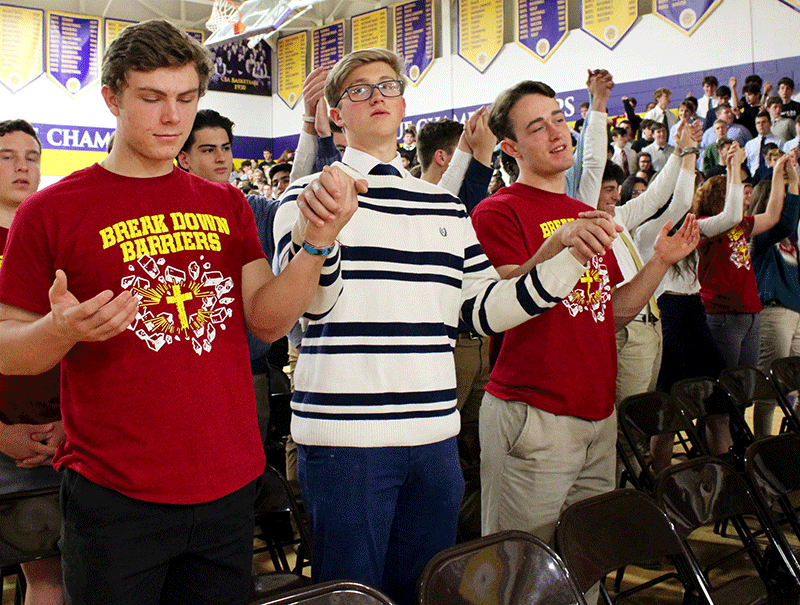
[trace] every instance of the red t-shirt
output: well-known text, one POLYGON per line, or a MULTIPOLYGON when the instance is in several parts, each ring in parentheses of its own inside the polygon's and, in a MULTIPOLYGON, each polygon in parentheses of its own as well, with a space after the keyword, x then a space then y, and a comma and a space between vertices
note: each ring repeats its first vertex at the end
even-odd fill
POLYGON ((231 493, 255 479, 263 470, 265 459, 256 420, 254 393, 245 334, 241 292, 242 266, 263 256, 251 210, 241 193, 229 185, 211 183, 175 168, 170 174, 150 179, 119 176, 97 165, 77 172, 33 195, 20 206, 11 227, 5 261, 0 268, 0 302, 43 315, 50 311, 48 294, 57 268, 66 271, 69 291, 82 302, 109 288, 116 294, 126 288, 140 298, 139 314, 127 331, 102 343, 77 343, 62 360, 61 405, 66 438, 54 458, 55 468, 70 467, 94 482, 139 500, 179 504, 207 502, 231 493))
MULTIPOLYGON (((26 423, 36 424, 49 422, 60 419, 59 398, 59 377, 60 369, 58 363, 54 368, 40 375, 34 376, 7 376, 0 373, 0 421, 7 424, 26 423)), ((4 250, 9 232, 7 228, 0 227, 0 251, 4 250)), ((4 256, 0 253, 0 265, 4 256)))
POLYGON ((738 225, 719 235, 701 242, 699 249, 698 279, 701 287, 700 292, 706 313, 757 313, 763 309, 758 293, 756 280, 747 243, 754 225, 754 216, 746 216, 738 225))
MULTIPOLYGON (((521 401, 550 413, 596 420, 607 418, 613 411, 617 365, 611 291, 623 279, 613 252, 592 259, 586 272, 570 295, 550 310, 504 333, 501 347, 486 390, 499 399, 521 401)), ((494 267, 525 264, 558 226, 578 217, 578 213, 593 209, 563 194, 556 194, 516 183, 481 202, 471 215, 479 240, 494 267)))

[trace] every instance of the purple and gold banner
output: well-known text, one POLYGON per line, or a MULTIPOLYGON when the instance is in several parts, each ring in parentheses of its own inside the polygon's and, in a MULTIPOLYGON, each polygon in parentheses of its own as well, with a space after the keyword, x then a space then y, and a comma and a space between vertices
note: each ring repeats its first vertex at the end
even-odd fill
POLYGON ((503 0, 459 0, 458 54, 481 73, 485 71, 497 55, 503 45, 503 0))
POLYGON ((638 0, 582 0, 582 24, 581 29, 612 50, 628 32, 638 16, 638 0))
POLYGON ((106 18, 104 21, 104 48, 107 49, 111 44, 127 26, 138 23, 134 21, 130 21, 106 18))
POLYGON ((368 48, 388 48, 388 37, 387 33, 388 15, 388 8, 384 7, 369 12, 351 17, 351 47, 352 51, 362 50, 368 48))
POLYGON ((306 74, 307 32, 300 32, 290 36, 279 38, 277 43, 278 65, 278 95, 290 109, 294 108, 300 98, 306 74))
POLYGON ((657 16, 688 36, 692 34, 696 29, 721 2, 721 0, 653 0, 653 11, 657 16))
POLYGON ((249 48, 246 40, 238 40, 216 45, 210 49, 213 63, 212 75, 208 86, 209 90, 265 96, 271 96, 271 50, 266 40, 260 40, 253 48, 249 48))
POLYGON ((205 39, 205 32, 201 30, 185 29, 186 33, 202 44, 205 39))
POLYGON ((779 0, 783 3, 800 12, 800 0, 779 0))
POLYGON ((312 30, 312 69, 322 66, 326 70, 331 68, 344 56, 345 38, 345 24, 344 19, 312 30))
POLYGON ((14 94, 44 73, 44 56, 43 36, 44 10, 31 9, 0 5, 0 82, 14 94))
POLYGON ((547 60, 563 41, 567 34, 567 0, 517 0, 515 42, 543 62, 547 60))
POLYGON ((411 0, 394 6, 395 44, 395 51, 403 58, 406 68, 406 74, 411 84, 415 86, 430 68, 434 58, 434 36, 435 28, 433 6, 433 0, 411 0))
POLYGON ((53 12, 47 12, 48 27, 47 36, 47 72, 49 77, 73 98, 99 81, 100 73, 100 18, 53 12))

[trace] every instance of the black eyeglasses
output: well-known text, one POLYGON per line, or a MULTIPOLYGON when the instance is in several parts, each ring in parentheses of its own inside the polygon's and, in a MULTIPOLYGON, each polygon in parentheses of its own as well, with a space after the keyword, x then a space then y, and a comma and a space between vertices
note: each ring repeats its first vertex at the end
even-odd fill
POLYGON ((374 84, 357 84, 347 87, 337 101, 336 107, 346 95, 352 102, 363 102, 369 100, 373 95, 376 88, 385 97, 397 97, 402 95, 404 91, 404 83, 399 80, 389 80, 374 84))

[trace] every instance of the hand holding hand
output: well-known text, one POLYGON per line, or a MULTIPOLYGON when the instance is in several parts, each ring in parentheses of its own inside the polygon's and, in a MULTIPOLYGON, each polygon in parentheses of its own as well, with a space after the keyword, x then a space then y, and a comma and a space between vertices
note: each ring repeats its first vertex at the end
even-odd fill
POLYGON ((357 194, 367 192, 367 183, 364 179, 355 180, 338 167, 325 166, 322 173, 304 188, 297 198, 298 207, 309 222, 306 228, 305 236, 308 241, 319 247, 325 247, 333 244, 341 230, 355 212, 358 206, 357 194))
POLYGON ((588 70, 587 88, 592 97, 592 110, 605 112, 607 101, 614 86, 613 76, 606 70, 600 69, 598 70, 588 70))
POLYGON ((622 231, 622 227, 615 223, 611 215, 602 211, 594 210, 580 213, 579 218, 569 222, 562 226, 555 232, 560 238, 562 245, 571 249, 574 257, 584 264, 597 254, 603 254, 612 244, 618 233, 622 231))
POLYGON ((55 454, 56 447, 63 437, 63 428, 59 426, 59 431, 56 430, 56 424, 61 425, 60 423, 34 424, 21 424, 7 425, 0 422, 0 451, 17 461, 19 467, 24 462, 30 463, 39 461, 31 466, 25 465, 26 469, 40 465, 55 454), (53 442, 54 435, 59 441, 53 442))
POLYGON ((488 114, 485 106, 481 107, 473 114, 465 125, 464 132, 474 158, 485 166, 490 166, 493 151, 497 142, 497 139, 488 126, 488 114))
POLYGON ((318 67, 310 72, 306 78, 303 85, 302 94, 304 101, 304 113, 307 117, 316 115, 318 101, 324 97, 324 85, 328 72, 321 67, 318 67))

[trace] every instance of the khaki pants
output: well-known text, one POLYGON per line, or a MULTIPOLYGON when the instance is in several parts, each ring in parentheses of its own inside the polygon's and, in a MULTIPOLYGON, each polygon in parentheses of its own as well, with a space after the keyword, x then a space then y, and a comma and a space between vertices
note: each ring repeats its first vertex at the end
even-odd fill
POLYGON ((554 415, 517 401, 503 401, 486 392, 481 408, 480 418, 482 505, 482 531, 484 535, 510 529, 526 531, 552 544, 555 525, 561 512, 572 503, 613 490, 614 486, 616 434, 616 413, 601 421, 589 421, 575 417, 554 415))

